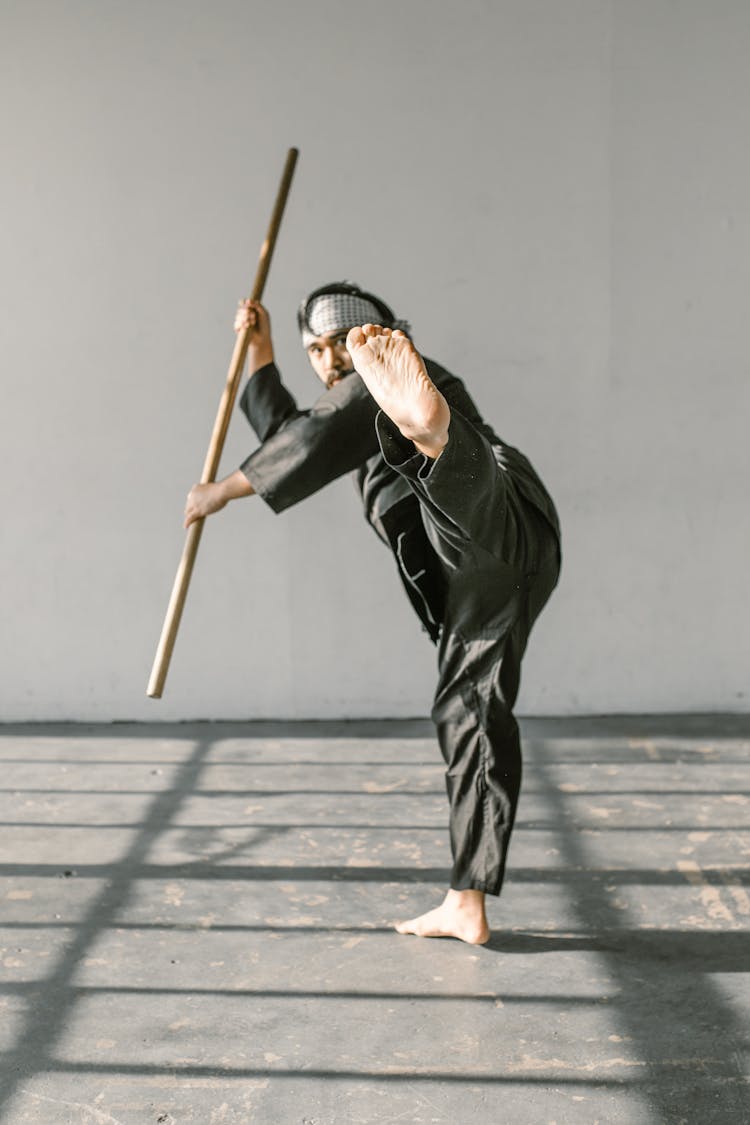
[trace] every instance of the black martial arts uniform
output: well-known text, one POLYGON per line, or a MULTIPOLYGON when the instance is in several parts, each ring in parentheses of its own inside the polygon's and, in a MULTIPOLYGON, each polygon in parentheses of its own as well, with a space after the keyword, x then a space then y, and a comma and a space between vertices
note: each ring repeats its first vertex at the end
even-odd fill
POLYGON ((240 405, 263 444, 240 466, 252 487, 278 513, 349 471, 354 472, 368 522, 391 548, 407 593, 427 632, 438 647, 439 678, 432 713, 445 763, 453 860, 451 888, 500 893, 521 780, 520 739, 512 709, 518 693, 521 661, 531 627, 557 582, 560 564, 559 525, 554 505, 530 463, 520 452, 502 442, 484 422, 461 381, 430 360, 424 360, 429 374, 452 410, 448 442, 437 461, 421 455, 380 410, 358 374, 348 375, 321 396, 310 410, 300 411, 272 363, 255 373, 246 386, 240 405))

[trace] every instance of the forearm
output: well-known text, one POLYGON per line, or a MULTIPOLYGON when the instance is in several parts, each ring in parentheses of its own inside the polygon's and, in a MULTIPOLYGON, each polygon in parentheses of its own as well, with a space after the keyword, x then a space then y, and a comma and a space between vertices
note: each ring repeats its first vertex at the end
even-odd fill
POLYGON ((229 501, 254 494, 255 490, 241 470, 239 469, 216 484, 221 488, 221 493, 225 503, 229 501))
POLYGON ((248 347, 247 356, 247 372, 248 378, 252 378, 259 370, 268 365, 274 363, 274 354, 272 345, 269 341, 255 345, 251 342, 248 347))
POLYGON ((236 332, 249 332, 247 351, 247 376, 251 377, 262 368, 274 362, 270 320, 268 312, 259 301, 246 300, 240 302, 234 325, 236 332))

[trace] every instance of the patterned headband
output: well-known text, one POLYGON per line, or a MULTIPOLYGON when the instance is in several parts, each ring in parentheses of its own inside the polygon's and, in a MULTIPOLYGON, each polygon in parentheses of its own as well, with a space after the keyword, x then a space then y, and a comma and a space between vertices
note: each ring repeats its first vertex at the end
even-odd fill
MULTIPOLYGON (((314 338, 340 332, 365 323, 384 324, 383 310, 365 297, 349 292, 328 292, 317 297, 309 307, 305 301, 300 308, 300 318, 303 346, 307 347, 314 338)), ((408 332, 409 326, 406 321, 392 319, 385 326, 408 332)))

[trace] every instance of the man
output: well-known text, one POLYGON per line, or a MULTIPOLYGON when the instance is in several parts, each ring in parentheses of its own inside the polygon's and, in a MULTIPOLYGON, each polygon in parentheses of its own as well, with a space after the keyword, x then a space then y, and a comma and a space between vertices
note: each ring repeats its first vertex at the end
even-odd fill
POLYGON ((499 895, 520 788, 521 758, 518 728, 512 712, 519 686, 521 660, 531 628, 557 581, 560 564, 559 527, 553 502, 525 456, 505 443, 485 423, 460 380, 417 352, 402 323, 380 299, 345 282, 316 289, 299 309, 298 320, 308 359, 327 389, 311 410, 299 410, 276 370, 268 312, 258 302, 242 302, 234 328, 254 327, 248 352, 249 379, 240 403, 262 444, 237 471, 218 483, 194 486, 188 497, 185 525, 221 509, 229 500, 258 493, 278 513, 346 472, 354 471, 369 523, 392 550, 405 590, 438 651, 439 678, 432 713, 446 767, 453 866, 450 888, 439 908, 396 926, 399 932, 427 936, 452 936, 477 945, 489 940, 485 894, 499 895))

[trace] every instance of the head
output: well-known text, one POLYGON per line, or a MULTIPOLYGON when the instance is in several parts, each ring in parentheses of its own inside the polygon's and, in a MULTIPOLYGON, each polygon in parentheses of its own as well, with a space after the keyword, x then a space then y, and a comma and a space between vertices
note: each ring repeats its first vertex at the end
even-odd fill
POLYGON ((351 358, 346 348, 346 338, 350 328, 367 323, 380 324, 386 327, 398 328, 409 333, 409 324, 396 319, 391 309, 380 299, 349 282, 339 282, 326 285, 314 291, 303 301, 298 310, 298 324, 306 352, 315 373, 328 388, 353 371, 351 358))

